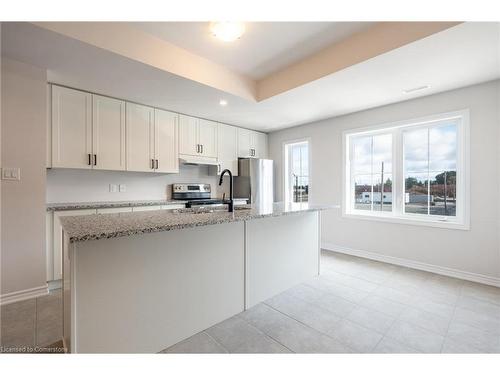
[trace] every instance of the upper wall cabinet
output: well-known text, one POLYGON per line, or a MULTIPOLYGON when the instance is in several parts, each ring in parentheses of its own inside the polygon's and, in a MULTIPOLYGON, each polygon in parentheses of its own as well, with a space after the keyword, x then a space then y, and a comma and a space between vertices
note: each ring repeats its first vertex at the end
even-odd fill
POLYGON ((127 152, 127 170, 132 171, 145 172, 178 173, 178 152, 177 148, 178 120, 178 115, 171 112, 155 109, 149 107, 131 103, 126 103, 127 152))
POLYGON ((52 166, 54 167, 91 169, 93 165, 92 138, 92 95, 88 93, 80 91, 57 86, 52 86, 52 108, 51 112, 52 118, 52 166))
POLYGON ((215 158, 217 157, 217 123, 212 121, 200 119, 184 115, 179 115, 179 154, 184 155, 215 158))
POLYGON ((264 133, 257 132, 242 128, 238 128, 238 157, 246 158, 250 157, 263 158, 267 158, 267 135, 264 133))
POLYGON ((51 145, 52 153, 52 167, 69 168, 116 170, 126 170, 125 149, 125 102, 107 97, 95 95, 77 90, 56 86, 52 86, 52 97, 51 124, 52 140, 51 145))
POLYGON ((154 136, 155 166, 157 172, 168 173, 179 173, 178 147, 178 114, 162 110, 155 109, 155 125, 154 136))
POLYGON ((92 95, 93 110, 92 114, 92 147, 94 156, 93 165, 93 169, 116 170, 126 170, 125 133, 125 102, 117 99, 96 95, 92 95))
POLYGON ((238 128, 229 125, 218 123, 218 153, 217 160, 218 158, 217 174, 220 174, 224 169, 228 169, 232 172, 233 176, 238 176, 238 154, 237 150, 238 132, 238 128))
POLYGON ((126 118, 127 140, 127 171, 152 172, 155 170, 154 145, 154 109, 149 107, 132 103, 126 103, 126 118))

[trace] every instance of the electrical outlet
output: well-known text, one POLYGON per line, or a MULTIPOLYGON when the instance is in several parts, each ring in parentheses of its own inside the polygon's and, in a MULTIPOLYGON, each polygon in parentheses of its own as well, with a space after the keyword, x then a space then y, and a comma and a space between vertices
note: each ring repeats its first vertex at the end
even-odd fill
POLYGON ((2 173, 1 175, 3 180, 15 180, 19 181, 20 179, 20 168, 2 168, 2 173))
POLYGON ((117 185, 115 184, 109 184, 109 192, 112 193, 116 193, 118 190, 117 185))
POLYGON ((119 187, 119 192, 126 192, 127 190, 126 185, 124 184, 120 184, 119 187))

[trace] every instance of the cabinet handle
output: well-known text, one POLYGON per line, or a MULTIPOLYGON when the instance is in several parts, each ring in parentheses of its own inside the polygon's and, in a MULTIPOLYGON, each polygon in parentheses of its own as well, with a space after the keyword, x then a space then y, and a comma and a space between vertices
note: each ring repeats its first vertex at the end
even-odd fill
POLYGON ((154 159, 151 159, 151 169, 154 169, 155 165, 155 163, 154 159))
POLYGON ((200 152, 200 148, 198 143, 196 146, 196 152, 199 153, 200 152))
POLYGON ((97 156, 98 155, 94 154, 94 166, 98 165, 97 164, 97 156))
POLYGON ((159 162, 157 158, 156 161, 156 167, 154 168, 158 169, 159 167, 159 162))
POLYGON ((203 144, 200 145, 201 149, 201 153, 203 153, 203 144))
POLYGON ((91 160, 92 156, 89 152, 88 157, 88 164, 89 166, 92 165, 92 161, 91 160))
POLYGON ((222 165, 218 164, 218 173, 222 172, 221 171, 221 166, 222 165))

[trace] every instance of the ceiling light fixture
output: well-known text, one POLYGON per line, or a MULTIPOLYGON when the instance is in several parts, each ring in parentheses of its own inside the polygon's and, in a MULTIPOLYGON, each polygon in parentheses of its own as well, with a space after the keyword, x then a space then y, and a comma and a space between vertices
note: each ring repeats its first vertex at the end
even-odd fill
POLYGON ((242 36, 245 31, 245 27, 244 23, 240 22, 212 22, 210 25, 210 30, 214 36, 222 40, 222 41, 229 42, 234 41, 242 36))
POLYGON ((219 104, 222 106, 226 106, 228 103, 226 100, 222 99, 219 101, 219 104))
POLYGON ((424 90, 430 88, 430 86, 429 85, 426 85, 422 86, 416 87, 409 89, 404 90, 402 91, 406 94, 412 93, 418 91, 424 90))

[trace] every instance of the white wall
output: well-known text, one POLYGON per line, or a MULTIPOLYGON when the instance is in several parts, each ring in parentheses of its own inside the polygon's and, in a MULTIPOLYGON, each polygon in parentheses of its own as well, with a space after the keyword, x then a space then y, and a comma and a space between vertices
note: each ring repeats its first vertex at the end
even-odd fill
POLYGON ((46 71, 26 64, 2 58, 1 100, 2 104, 1 145, 1 153, 2 167, 20 167, 21 181, 1 180, 1 295, 33 288, 46 286, 45 263, 45 195, 46 95, 46 71))
MULTIPOLYGON (((171 199, 171 183, 209 183, 212 187, 212 197, 221 196, 223 190, 218 188, 218 177, 210 174, 208 166, 180 165, 180 174, 165 174, 122 172, 67 169, 51 169, 47 171, 47 203, 53 203, 133 200, 150 200, 171 199), (126 192, 109 193, 109 184, 126 184, 126 192)), ((222 187, 226 186, 226 180, 222 187)))
POLYGON ((500 212, 500 150, 499 92, 500 81, 495 81, 360 112, 271 133, 269 139, 270 158, 274 159, 277 179, 275 196, 276 200, 282 200, 282 149, 284 141, 311 137, 311 199, 314 203, 341 204, 342 198, 342 131, 462 109, 470 108, 471 194, 471 229, 467 231, 398 224, 343 218, 340 208, 324 212, 322 224, 322 245, 329 248, 340 247, 373 252, 380 254, 478 274, 496 278, 500 278, 500 243, 499 238, 500 212))

